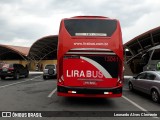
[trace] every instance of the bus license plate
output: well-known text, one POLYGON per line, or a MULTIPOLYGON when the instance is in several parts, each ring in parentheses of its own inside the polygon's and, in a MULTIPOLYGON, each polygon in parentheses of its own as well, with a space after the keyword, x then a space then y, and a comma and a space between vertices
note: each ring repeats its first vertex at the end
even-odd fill
POLYGON ((98 84, 94 81, 86 81, 85 80, 84 85, 96 85, 98 84))

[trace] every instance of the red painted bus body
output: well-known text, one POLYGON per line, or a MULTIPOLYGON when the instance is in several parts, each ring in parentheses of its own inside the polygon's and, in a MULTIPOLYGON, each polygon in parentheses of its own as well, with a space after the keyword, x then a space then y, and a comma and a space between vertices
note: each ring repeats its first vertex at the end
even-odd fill
POLYGON ((76 17, 62 19, 60 26, 58 42, 58 52, 57 57, 58 61, 57 66, 58 71, 57 92, 58 96, 77 97, 122 97, 123 65, 123 48, 121 30, 119 21, 115 19, 111 19, 106 17, 96 16, 78 16, 76 17))

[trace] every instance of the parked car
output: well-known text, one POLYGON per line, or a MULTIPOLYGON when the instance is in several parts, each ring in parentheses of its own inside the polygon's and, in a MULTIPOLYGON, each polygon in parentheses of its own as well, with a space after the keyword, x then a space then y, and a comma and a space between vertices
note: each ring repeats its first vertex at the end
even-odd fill
POLYGON ((18 64, 4 64, 0 69, 0 76, 3 81, 6 77, 13 77, 14 79, 18 79, 23 76, 26 77, 28 77, 29 73, 28 69, 23 66, 24 65, 18 64))
POLYGON ((154 102, 160 102, 160 72, 158 71, 146 71, 144 72, 143 72, 139 74, 135 77, 131 78, 128 83, 129 87, 129 88, 131 91, 136 90, 140 91, 144 93, 149 94, 154 102))
POLYGON ((43 79, 47 79, 51 77, 56 77, 57 75, 56 64, 49 64, 45 66, 43 73, 43 79))

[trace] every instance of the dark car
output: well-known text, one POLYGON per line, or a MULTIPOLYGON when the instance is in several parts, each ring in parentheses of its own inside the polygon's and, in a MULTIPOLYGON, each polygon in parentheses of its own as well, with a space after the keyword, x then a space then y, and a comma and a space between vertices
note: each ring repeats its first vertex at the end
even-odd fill
POLYGON ((23 66, 24 65, 18 64, 4 64, 0 69, 0 76, 2 80, 6 79, 6 77, 13 77, 14 79, 18 79, 23 76, 26 77, 28 77, 29 73, 28 69, 23 66))
POLYGON ((56 77, 57 75, 56 64, 49 64, 45 66, 43 73, 43 79, 46 79, 52 77, 56 77))
POLYGON ((146 71, 144 72, 143 72, 137 75, 137 76, 130 79, 128 84, 129 86, 129 88, 131 91, 136 90, 140 91, 144 93, 149 94, 154 102, 160 102, 160 72, 156 71, 146 71))

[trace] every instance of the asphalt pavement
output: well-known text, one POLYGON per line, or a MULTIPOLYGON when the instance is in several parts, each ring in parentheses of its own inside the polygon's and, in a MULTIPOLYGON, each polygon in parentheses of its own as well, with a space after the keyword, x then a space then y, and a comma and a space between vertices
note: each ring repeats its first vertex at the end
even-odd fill
MULTIPOLYGON (((42 74, 33 73, 29 75, 29 78, 22 78, 18 80, 6 79, 8 80, 0 80, 0 112, 12 112, 17 111, 22 113, 31 112, 36 112, 42 113, 42 118, 38 117, 36 119, 40 119, 44 120, 43 116, 47 115, 53 117, 45 117, 45 120, 53 120, 53 118, 57 120, 73 120, 81 120, 81 119, 85 120, 90 119, 94 120, 94 119, 98 120, 105 119, 105 120, 110 119, 123 119, 121 120, 127 119, 134 120, 139 119, 143 120, 160 119, 157 117, 136 117, 136 115, 145 114, 151 114, 151 111, 160 111, 160 104, 152 102, 149 96, 144 94, 137 91, 133 92, 130 92, 127 85, 127 78, 125 79, 125 83, 123 89, 123 96, 119 98, 76 98, 58 97, 56 94, 56 79, 43 80, 42 74), (123 115, 127 115, 131 113, 134 113, 133 117, 129 116, 125 117, 120 117, 123 115)), ((11 118, 9 117, 4 118, 0 118, 0 119, 15 120, 21 120, 21 117, 26 117, 22 119, 33 120, 36 118, 22 116, 16 117, 16 113, 15 116, 11 118)))

